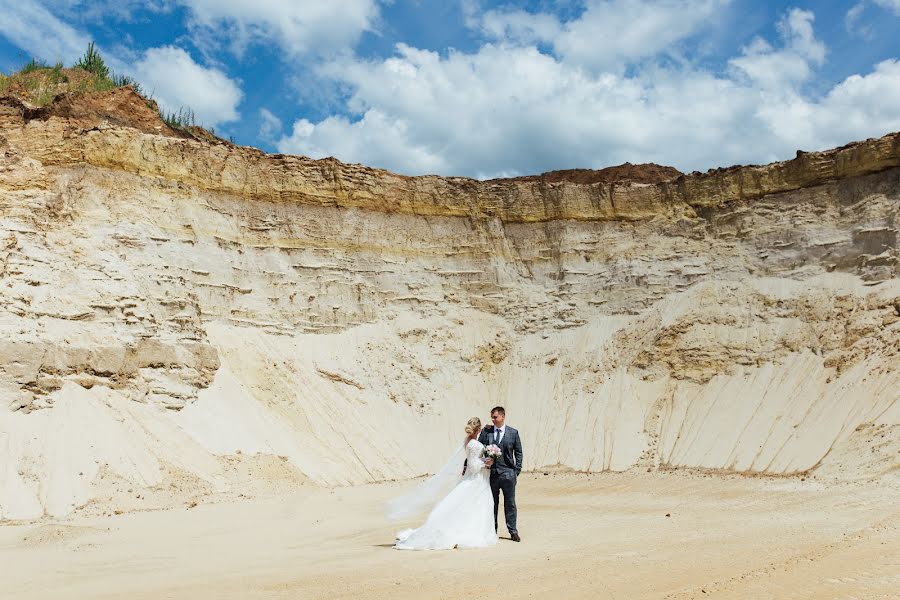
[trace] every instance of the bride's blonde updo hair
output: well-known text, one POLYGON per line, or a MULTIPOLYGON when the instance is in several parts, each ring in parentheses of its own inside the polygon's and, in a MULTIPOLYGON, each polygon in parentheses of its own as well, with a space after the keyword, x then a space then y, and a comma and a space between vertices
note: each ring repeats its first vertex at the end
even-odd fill
POLYGON ((480 431, 481 429, 481 422, 480 418, 476 417, 471 417, 468 421, 466 425, 465 430, 467 434, 472 435, 480 431))

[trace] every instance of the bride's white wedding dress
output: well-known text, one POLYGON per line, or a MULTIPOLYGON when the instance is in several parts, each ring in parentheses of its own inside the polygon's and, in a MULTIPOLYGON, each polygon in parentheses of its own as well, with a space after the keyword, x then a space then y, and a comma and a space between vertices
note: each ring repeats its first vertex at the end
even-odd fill
POLYGON ((472 440, 465 446, 467 463, 466 472, 448 494, 436 504, 420 528, 404 530, 398 534, 395 548, 406 550, 424 550, 484 547, 497 543, 497 536, 494 529, 493 502, 489 479, 490 469, 486 467, 481 456, 484 446, 476 440, 472 440))

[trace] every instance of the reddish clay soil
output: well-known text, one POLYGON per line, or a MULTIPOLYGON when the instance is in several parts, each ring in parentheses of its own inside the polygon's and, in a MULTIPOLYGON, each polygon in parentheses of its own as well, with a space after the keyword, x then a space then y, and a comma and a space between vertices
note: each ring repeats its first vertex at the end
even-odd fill
POLYGON ((190 126, 182 130, 172 129, 161 119, 156 101, 145 98, 128 86, 100 92, 76 91, 92 76, 80 69, 62 69, 61 74, 65 78, 55 83, 51 81, 51 71, 41 70, 30 73, 17 74, 10 78, 9 83, 0 100, 5 105, 19 110, 24 120, 43 120, 55 117, 65 119, 84 128, 94 127, 104 122, 117 126, 134 128, 146 133, 183 138, 196 138, 214 142, 223 142, 210 132, 198 126, 190 126), (35 89, 43 89, 54 94, 53 100, 45 106, 34 106, 35 89))
POLYGON ((168 127, 161 119, 157 110, 149 106, 146 101, 129 87, 124 87, 105 92, 89 92, 77 95, 65 94, 56 97, 52 103, 45 107, 27 110, 24 116, 27 120, 57 117, 84 123, 96 123, 105 121, 118 126, 132 127, 144 132, 179 137, 185 136, 168 127))
POLYGON ((656 184, 675 180, 683 174, 673 167, 649 163, 636 165, 627 162, 621 165, 609 167, 597 170, 587 169, 573 169, 553 171, 538 175, 511 178, 512 181, 532 181, 546 183, 569 182, 582 184, 603 183, 607 184, 628 182, 637 183, 656 184))

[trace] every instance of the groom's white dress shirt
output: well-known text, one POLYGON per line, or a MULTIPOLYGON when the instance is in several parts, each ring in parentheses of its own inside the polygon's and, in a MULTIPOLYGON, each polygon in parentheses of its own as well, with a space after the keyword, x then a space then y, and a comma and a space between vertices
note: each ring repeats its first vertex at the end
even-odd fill
POLYGON ((502 441, 505 431, 505 426, 498 428, 495 425, 494 432, 494 436, 492 436, 492 442, 498 445, 502 441), (497 431, 499 431, 499 436, 495 436, 497 431))

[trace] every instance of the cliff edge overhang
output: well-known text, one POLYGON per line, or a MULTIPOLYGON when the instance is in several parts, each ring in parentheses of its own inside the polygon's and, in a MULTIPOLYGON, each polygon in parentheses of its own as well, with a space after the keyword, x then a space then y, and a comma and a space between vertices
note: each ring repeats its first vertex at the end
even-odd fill
POLYGON ((568 219, 590 221, 693 217, 704 210, 900 167, 900 132, 820 152, 798 152, 795 159, 759 166, 739 166, 684 175, 669 167, 645 166, 654 170, 649 178, 592 176, 599 171, 573 170, 520 178, 480 181, 462 177, 406 176, 357 164, 346 164, 332 158, 319 159, 268 153, 249 147, 240 147, 220 140, 191 138, 166 126, 139 95, 128 87, 102 93, 58 96, 48 107, 34 108, 13 97, 0 97, 0 146, 11 143, 46 166, 75 166, 80 164, 169 180, 201 190, 249 198, 427 216, 494 218, 510 224, 568 219))

